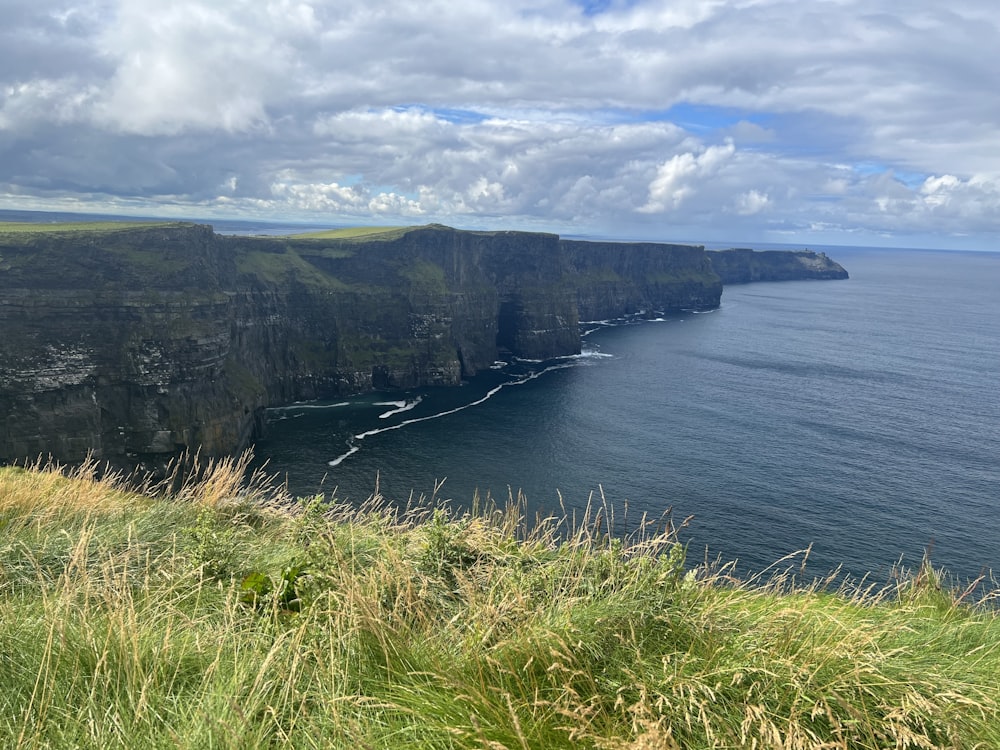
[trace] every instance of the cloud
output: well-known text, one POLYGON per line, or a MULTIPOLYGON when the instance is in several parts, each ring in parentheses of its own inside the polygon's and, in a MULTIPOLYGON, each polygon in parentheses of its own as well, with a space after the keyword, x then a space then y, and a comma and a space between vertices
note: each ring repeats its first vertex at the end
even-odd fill
POLYGON ((167 4, 133 0, 118 7, 111 22, 97 40, 106 57, 114 63, 115 73, 106 83, 104 97, 94 111, 95 122, 109 129, 148 135, 174 134, 189 129, 241 131, 268 125, 267 104, 281 100, 284 82, 291 78, 299 55, 294 45, 318 29, 309 5, 280 2, 205 3, 200 0, 177 0, 167 4))
POLYGON ((719 171, 735 152, 735 147, 730 140, 723 146, 711 146, 699 154, 688 152, 674 155, 659 167, 655 178, 649 185, 649 196, 647 202, 636 210, 642 213, 660 213, 678 210, 686 200, 697 191, 699 184, 719 171))
POLYGON ((525 226, 616 235, 687 233, 694 239, 727 232, 749 239, 807 235, 814 230, 939 238, 976 230, 986 238, 999 231, 1000 103, 994 67, 982 52, 1000 45, 1000 21, 990 0, 914 1, 904 9, 889 0, 804 3, 787 0, 585 0, 469 0, 465 3, 343 0, 7 0, 0 36, 0 192, 4 205, 77 203, 149 211, 236 212, 265 218, 420 219, 479 225, 525 226))
POLYGON ((767 209, 771 201, 768 195, 752 188, 750 191, 740 194, 736 200, 736 212, 742 216, 751 216, 759 213, 767 209))
POLYGON ((741 120, 724 131, 726 135, 741 143, 763 144, 768 143, 774 143, 777 139, 777 134, 773 129, 767 128, 746 120, 741 120))

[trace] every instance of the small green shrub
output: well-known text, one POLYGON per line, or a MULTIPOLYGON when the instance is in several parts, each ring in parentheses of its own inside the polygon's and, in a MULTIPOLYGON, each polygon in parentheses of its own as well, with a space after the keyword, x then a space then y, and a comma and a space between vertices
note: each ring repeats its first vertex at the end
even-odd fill
POLYGON ((284 567, 276 583, 266 574, 256 570, 244 577, 240 584, 239 601, 259 611, 265 611, 273 607, 283 613, 299 613, 306 604, 306 598, 304 594, 307 577, 307 567, 296 564, 284 567))
POLYGON ((188 549, 194 563, 207 577, 222 580, 229 579, 236 575, 240 566, 238 551, 239 547, 238 530, 231 519, 227 519, 211 506, 199 509, 194 523, 185 530, 188 537, 188 549))
POLYGON ((446 510, 436 509, 426 527, 426 540, 421 551, 418 564, 420 571, 441 581, 450 589, 455 589, 458 581, 457 577, 460 572, 467 570, 479 561, 480 553, 471 547, 468 541, 469 524, 467 519, 453 521, 446 510))

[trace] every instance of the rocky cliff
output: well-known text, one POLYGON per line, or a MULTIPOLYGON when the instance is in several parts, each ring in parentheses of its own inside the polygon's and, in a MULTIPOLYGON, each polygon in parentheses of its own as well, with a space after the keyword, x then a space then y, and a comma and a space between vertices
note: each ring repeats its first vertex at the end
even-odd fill
POLYGON ((718 306, 723 287, 703 247, 654 243, 626 243, 573 241, 563 240, 561 246, 572 269, 578 309, 582 320, 605 320, 631 315, 710 309, 718 306))
POLYGON ((780 281, 814 279, 828 280, 848 278, 848 272, 822 252, 818 253, 806 250, 800 251, 754 251, 750 249, 732 249, 720 251, 712 251, 707 254, 714 269, 724 284, 748 283, 758 281, 780 281))
POLYGON ((722 286, 703 248, 651 243, 628 244, 572 242, 547 234, 515 232, 467 232, 434 225, 356 237, 278 238, 223 237, 204 225, 166 224, 83 228, 0 229, 0 462, 45 456, 74 462, 88 455, 120 465, 157 465, 187 448, 216 456, 244 447, 262 423, 263 408, 302 399, 336 397, 372 390, 454 384, 489 367, 502 354, 538 359, 580 352, 579 320, 718 307, 722 286))

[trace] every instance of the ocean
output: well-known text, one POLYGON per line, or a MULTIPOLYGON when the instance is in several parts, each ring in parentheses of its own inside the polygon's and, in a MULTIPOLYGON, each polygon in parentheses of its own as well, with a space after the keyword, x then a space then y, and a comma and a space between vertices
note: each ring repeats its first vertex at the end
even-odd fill
POLYGON ((765 283, 726 287, 719 310, 640 322, 605 321, 586 323, 583 354, 546 362, 510 362, 461 386, 292 405, 269 412, 269 432, 255 447, 257 459, 301 497, 318 493, 359 504, 375 492, 400 506, 423 497, 467 508, 476 494, 501 502, 522 492, 530 513, 580 513, 589 504, 612 508, 619 528, 670 512, 692 560, 730 560, 741 575, 764 571, 787 555, 810 548, 805 572, 820 577, 834 571, 883 583, 902 567, 917 567, 925 554, 961 582, 1000 566, 1000 253, 817 247, 849 269, 851 280, 765 283))
MULTIPOLYGON (((583 355, 546 362, 508 362, 458 388, 437 388, 293 405, 269 411, 268 432, 255 446, 256 460, 299 496, 323 495, 361 504, 376 491, 395 504, 434 499, 467 508, 476 495, 501 502, 523 493, 529 514, 580 514, 588 504, 609 506, 620 529, 634 528, 643 514, 657 519, 669 510, 688 549, 688 560, 731 560, 742 575, 767 570, 788 555, 810 548, 806 572, 819 578, 837 569, 852 577, 887 583, 900 566, 917 567, 925 553, 961 583, 1000 569, 1000 253, 833 247, 814 247, 845 265, 852 277, 845 281, 761 283, 726 287, 719 310, 641 322, 602 321, 585 324, 583 355)), ((304 224, 208 219, 221 234, 285 234, 316 229, 304 224)), ((0 211, 0 221, 107 220, 109 216, 0 211)))

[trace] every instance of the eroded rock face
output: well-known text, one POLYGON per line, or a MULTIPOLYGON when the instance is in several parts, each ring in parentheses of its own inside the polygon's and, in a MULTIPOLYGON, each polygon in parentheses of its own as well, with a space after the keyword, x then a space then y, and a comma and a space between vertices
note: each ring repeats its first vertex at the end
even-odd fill
POLYGON ((702 310, 718 307, 723 285, 708 259, 703 247, 657 243, 626 243, 573 241, 563 240, 562 245, 573 268, 579 313, 583 320, 603 320, 644 313, 650 315, 687 310, 702 310))
POLYGON ((233 343, 234 276, 221 259, 216 236, 206 227, 187 226, 101 233, 38 234, 16 243, 0 240, 0 459, 11 460, 51 455, 60 460, 120 457, 139 464, 146 455, 172 455, 183 447, 204 445, 208 451, 220 451, 248 440, 266 395, 259 384, 233 376, 240 368, 238 348, 233 343))
POLYGON ((356 239, 246 238, 217 236, 206 226, 175 224, 150 227, 20 234, 0 234, 0 461, 49 456, 75 462, 88 455, 120 465, 158 465, 185 449, 218 456, 243 448, 261 425, 264 407, 305 399, 343 396, 371 390, 454 384, 491 366, 501 352, 536 360, 580 352, 579 320, 608 319, 637 313, 717 307, 722 285, 703 248, 651 243, 626 244, 565 241, 548 234, 514 232, 467 232, 434 225, 356 239))
POLYGON ((805 250, 801 251, 756 251, 742 248, 708 252, 712 265, 724 284, 748 283, 758 281, 781 281, 815 279, 823 280, 848 279, 848 273, 844 268, 822 253, 805 250))

